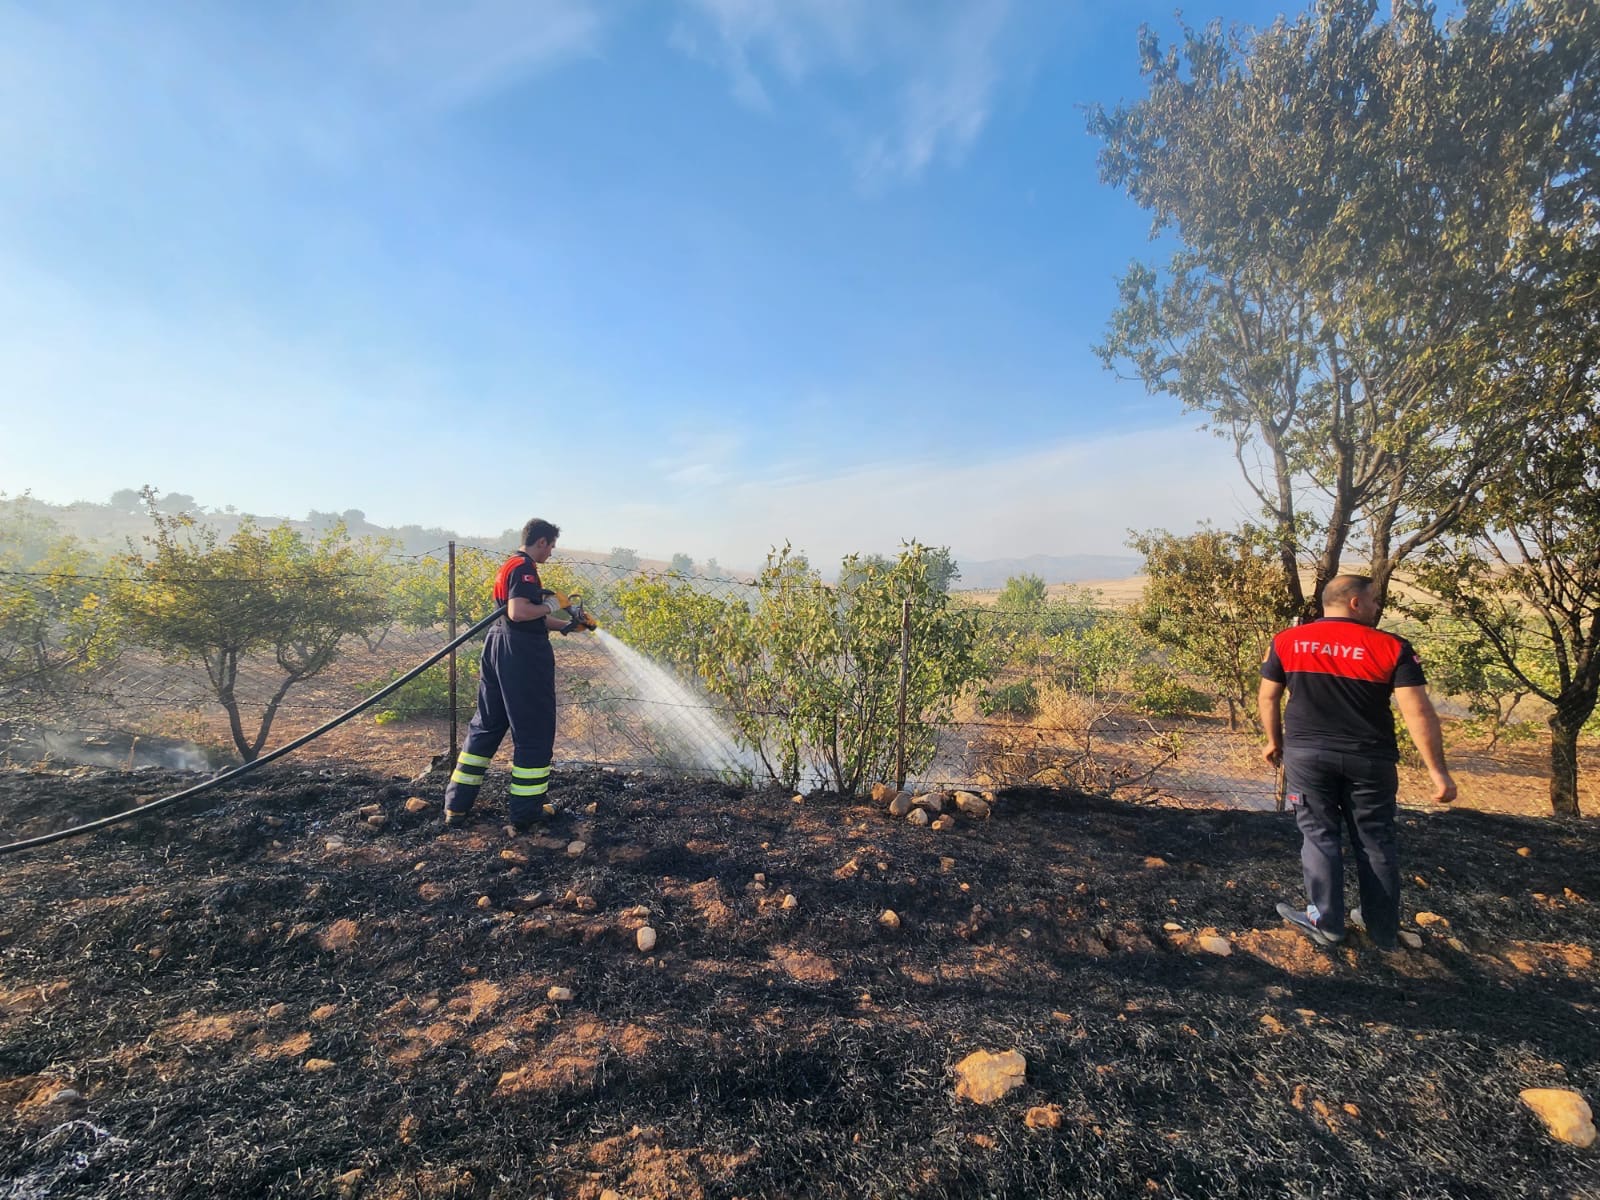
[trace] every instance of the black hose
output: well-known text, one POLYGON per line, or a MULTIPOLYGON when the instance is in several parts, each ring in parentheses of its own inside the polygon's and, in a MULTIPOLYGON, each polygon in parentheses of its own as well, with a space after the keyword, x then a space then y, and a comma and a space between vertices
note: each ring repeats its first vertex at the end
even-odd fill
POLYGON ((503 605, 410 671, 318 728, 248 763, 190 788, 135 808, 80 825, 0 846, 0 856, 57 842, 131 819, 230 782, 304 745, 357 715, 410 681, 485 628, 505 611, 503 605))

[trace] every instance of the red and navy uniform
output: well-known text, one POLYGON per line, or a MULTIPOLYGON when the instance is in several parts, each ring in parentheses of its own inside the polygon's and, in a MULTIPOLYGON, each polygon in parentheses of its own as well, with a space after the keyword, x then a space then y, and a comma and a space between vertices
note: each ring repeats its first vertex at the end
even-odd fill
MULTIPOLYGON (((526 824, 538 816, 547 795, 556 726, 554 658, 544 618, 512 622, 508 612, 492 625, 483 645, 478 703, 444 798, 448 812, 470 812, 489 764, 508 729, 514 738, 512 780, 508 788, 509 817, 513 823, 526 824)), ((495 602, 505 604, 515 597, 546 603, 536 564, 521 551, 500 567, 494 587, 495 602)))
POLYGON ((1390 703, 1394 688, 1425 685, 1420 658, 1407 640, 1348 618, 1325 618, 1277 633, 1260 669, 1264 679, 1288 685, 1283 754, 1286 790, 1302 835, 1302 863, 1308 902, 1306 913, 1328 934, 1342 936, 1345 926, 1342 838, 1347 829, 1356 856, 1362 911, 1368 932, 1378 944, 1393 944, 1399 932, 1400 886, 1395 820, 1399 753, 1390 703))
POLYGON ((1347 618, 1326 618, 1277 633, 1260 670, 1263 678, 1286 684, 1290 692, 1285 714, 1285 745, 1344 751, 1398 763, 1399 754, 1390 704, 1393 688, 1425 684, 1420 658, 1405 639, 1347 618))

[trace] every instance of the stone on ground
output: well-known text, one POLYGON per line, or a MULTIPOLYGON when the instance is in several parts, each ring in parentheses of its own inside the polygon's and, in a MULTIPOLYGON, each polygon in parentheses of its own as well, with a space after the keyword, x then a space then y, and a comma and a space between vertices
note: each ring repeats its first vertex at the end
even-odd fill
POLYGON ((1586 1149, 1596 1143, 1597 1133, 1590 1107, 1578 1092, 1567 1089, 1530 1088, 1520 1092, 1521 1101, 1541 1118, 1552 1138, 1586 1149))
POLYGON ((1016 1050, 995 1053, 979 1050, 969 1055, 954 1067, 958 1076, 956 1096, 980 1104, 990 1104, 1025 1083, 1026 1059, 1016 1050))

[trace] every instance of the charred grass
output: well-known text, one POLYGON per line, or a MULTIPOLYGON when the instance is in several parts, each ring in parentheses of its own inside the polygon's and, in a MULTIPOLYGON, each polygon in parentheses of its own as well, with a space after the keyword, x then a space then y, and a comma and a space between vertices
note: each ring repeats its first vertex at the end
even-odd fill
MULTIPOLYGON (((1516 1098, 1525 1086, 1570 1087, 1600 1099, 1600 1022, 1594 903, 1600 891, 1594 825, 1456 812, 1404 816, 1407 911, 1438 914, 1421 949, 1386 956, 1361 942, 1323 953, 1277 925, 1273 903, 1298 897, 1298 835, 1276 814, 1141 807, 1052 790, 1001 793, 992 818, 935 834, 853 801, 587 770, 561 777, 559 812, 531 835, 509 840, 493 820, 504 804, 491 782, 480 825, 443 831, 437 777, 414 782, 334 769, 278 769, 174 811, 0 863, 0 1197, 530 1196, 623 1197, 1593 1196, 1600 1193, 1598 1154, 1555 1143, 1516 1098), (1025 1086, 987 1107, 955 1098, 951 1068, 973 1050, 1020 1050, 1028 1059, 1025 1086), (654 953, 639 953, 634 931, 646 922, 659 932, 654 953), (1201 949, 1208 933, 1230 940, 1228 957, 1201 949), (375 830, 360 809, 374 804, 388 822, 375 830)), ((80 770, 0 773, 0 837, 9 841, 180 789, 186 776, 80 770)))

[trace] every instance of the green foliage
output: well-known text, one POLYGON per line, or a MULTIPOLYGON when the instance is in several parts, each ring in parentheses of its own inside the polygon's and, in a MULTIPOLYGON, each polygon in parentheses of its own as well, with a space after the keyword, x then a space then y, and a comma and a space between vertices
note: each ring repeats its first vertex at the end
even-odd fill
POLYGON ((906 759, 909 772, 932 759, 937 723, 948 718, 954 698, 979 677, 975 615, 959 609, 938 589, 940 557, 913 542, 889 565, 852 556, 842 561, 839 587, 827 586, 804 558, 787 547, 770 555, 748 598, 711 596, 687 582, 658 579, 619 584, 614 598, 620 613, 613 632, 636 648, 698 678, 708 692, 727 700, 741 740, 758 751, 771 776, 795 787, 806 769, 825 777, 841 792, 856 792, 864 782, 894 774, 903 604, 911 601, 906 696, 906 759))
MULTIPOLYGON (((402 626, 412 630, 443 629, 449 614, 449 561, 446 557, 426 556, 413 565, 387 571, 393 612, 402 626)), ((463 629, 489 615, 496 608, 492 589, 499 569, 509 556, 473 548, 461 548, 456 555, 456 608, 458 629, 463 629)), ((594 602, 576 572, 567 564, 547 561, 538 571, 545 586, 566 593, 583 591, 592 611, 594 602)))
POLYGON ((1166 717, 1201 714, 1211 711, 1212 698, 1189 685, 1169 669, 1156 662, 1141 663, 1134 671, 1131 704, 1135 710, 1149 715, 1166 717))
MULTIPOLYGON (((380 725, 419 717, 448 719, 449 715, 449 664, 441 663, 430 668, 386 699, 383 707, 376 712, 374 719, 380 725)), ((457 717, 468 721, 475 709, 481 662, 480 655, 457 653, 457 717)), ((371 683, 370 690, 375 691, 392 682, 406 672, 403 668, 371 683)))
POLYGON ((1048 588, 1043 578, 1031 574, 1009 577, 998 595, 995 606, 998 611, 1009 614, 1038 612, 1044 608, 1048 600, 1048 588))
POLYGON ((1186 28, 1175 48, 1144 32, 1138 51, 1148 94, 1129 106, 1091 112, 1104 180, 1127 191, 1178 245, 1165 271, 1136 265, 1125 278, 1101 353, 1109 367, 1130 364, 1150 390, 1173 395, 1232 443, 1268 520, 1288 603, 1309 614, 1354 537, 1381 585, 1399 563, 1444 533, 1474 505, 1477 489, 1514 461, 1512 445, 1531 415, 1550 406, 1559 394, 1541 386, 1540 348, 1553 326, 1593 330, 1597 92, 1592 47, 1600 42, 1600 7, 1587 0, 1505 0, 1470 4, 1446 22, 1427 0, 1399 0, 1382 8, 1371 0, 1331 0, 1249 36, 1186 28), (1315 562, 1314 591, 1306 596, 1298 574, 1302 556, 1315 562))
POLYGON ((26 711, 89 668, 105 664, 117 653, 116 607, 105 603, 106 578, 92 578, 105 570, 74 538, 60 534, 52 522, 36 513, 27 497, 9 500, 0 495, 0 712, 15 714, 26 711))
POLYGON ((1142 599, 1133 612, 1140 628, 1162 646, 1178 666, 1208 679, 1228 706, 1230 728, 1237 728, 1240 712, 1254 725, 1258 720, 1255 703, 1261 660, 1273 635, 1295 616, 1283 588, 1274 544, 1267 532, 1248 524, 1235 532, 1206 527, 1185 538, 1160 530, 1132 536, 1128 543, 1144 556, 1148 580, 1142 599))
POLYGON ((639 563, 639 558, 636 550, 624 547, 613 547, 607 560, 608 565, 619 571, 628 572, 638 569, 639 563))
POLYGON ((1022 680, 986 690, 981 693, 978 702, 979 711, 985 716, 1005 716, 1015 718, 1030 718, 1037 714, 1039 696, 1037 687, 1032 680, 1022 680))
POLYGON ((145 498, 156 532, 145 539, 148 555, 129 554, 122 563, 128 574, 113 591, 130 640, 157 651, 171 661, 202 665, 218 701, 228 715, 235 745, 246 762, 260 755, 281 701, 292 687, 322 673, 336 659, 343 641, 386 624, 390 620, 380 549, 350 543, 339 525, 314 543, 286 526, 263 530, 247 519, 225 543, 214 530, 186 514, 166 515, 157 508, 154 494, 147 489, 145 498), (264 706, 255 733, 246 733, 237 687, 241 665, 250 660, 270 659, 281 675, 277 686, 264 706))
POLYGON ((669 572, 675 574, 683 576, 689 576, 694 574, 694 562, 691 556, 680 552, 673 555, 670 561, 669 572))

